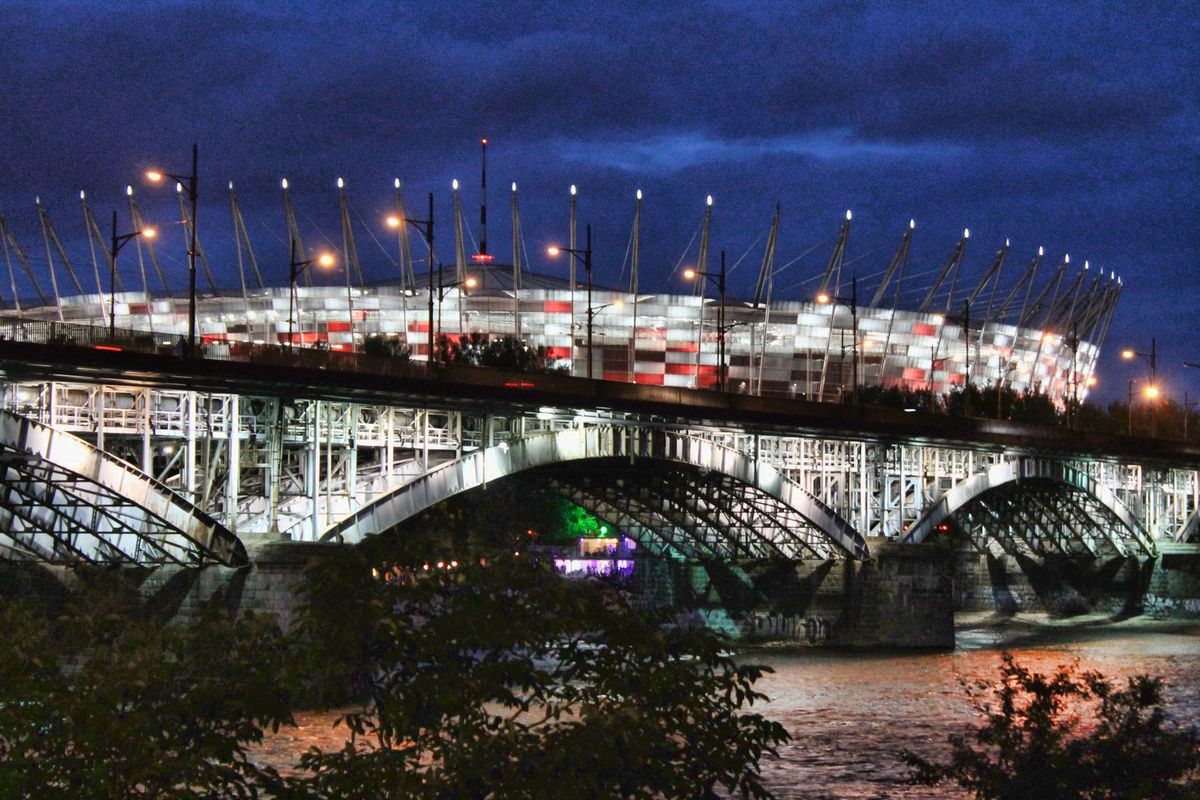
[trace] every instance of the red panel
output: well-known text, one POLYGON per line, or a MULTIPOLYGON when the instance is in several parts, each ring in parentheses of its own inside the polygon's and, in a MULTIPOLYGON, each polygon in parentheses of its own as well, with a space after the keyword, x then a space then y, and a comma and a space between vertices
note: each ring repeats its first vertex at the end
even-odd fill
POLYGON ((227 336, 220 334, 201 334, 201 342, 206 344, 226 341, 227 336))
POLYGON ((551 359, 566 359, 571 357, 571 348, 566 346, 547 347, 546 349, 547 357, 551 359))
POLYGON ((717 381, 715 375, 711 376, 702 376, 698 380, 699 388, 715 388, 717 381))
POLYGON ((913 332, 915 335, 932 336, 936 334, 936 328, 932 325, 921 323, 914 323, 913 332))
POLYGON ((663 385, 665 379, 663 374, 652 374, 640 373, 635 375, 635 383, 646 385, 663 385))
POLYGON ((412 332, 430 332, 430 322, 414 322, 409 324, 408 329, 412 332))
POLYGON ((616 372, 604 371, 602 377, 605 381, 628 382, 628 373, 624 372, 616 372))
POLYGON ((716 365, 699 365, 698 369, 701 376, 715 376, 717 372, 717 369, 716 365))
POLYGON ((908 381, 919 381, 927 379, 926 371, 923 368, 909 367, 904 369, 903 374, 903 380, 908 381))
POLYGON ((680 352, 693 353, 697 351, 698 347, 697 343, 693 341, 694 342, 672 343, 667 346, 667 352, 680 352))
POLYGON ((142 315, 148 313, 148 305, 143 303, 141 304, 135 304, 131 303, 129 306, 129 313, 133 315, 142 315))
POLYGON ((666 369, 666 374, 687 375, 696 375, 696 364, 675 364, 669 363, 665 365, 666 369))
POLYGON ((544 311, 548 313, 570 313, 572 310, 572 303, 565 301, 544 301, 544 311))
POLYGON ((666 339, 666 329, 657 327, 649 327, 643 328, 639 327, 636 331, 636 338, 649 339, 666 339))
POLYGON ((349 332, 352 330, 352 326, 350 322, 334 321, 329 321, 327 324, 327 329, 329 333, 340 332, 349 332))

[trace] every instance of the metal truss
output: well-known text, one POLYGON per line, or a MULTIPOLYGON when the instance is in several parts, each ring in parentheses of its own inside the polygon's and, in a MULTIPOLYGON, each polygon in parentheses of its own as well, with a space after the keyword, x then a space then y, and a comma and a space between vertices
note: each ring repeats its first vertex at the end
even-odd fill
MULTIPOLYGON (((238 537, 315 540, 356 527, 385 503, 428 496, 432 501, 503 476, 518 454, 530 455, 560 434, 571 440, 567 461, 585 457, 584 443, 598 443, 585 456, 651 458, 704 468, 741 486, 758 486, 776 505, 758 497, 750 506, 740 500, 745 491, 688 479, 673 466, 656 501, 687 509, 715 544, 718 531, 808 530, 793 517, 813 521, 846 551, 864 556, 871 540, 906 538, 954 491, 993 469, 1015 470, 1031 454, 981 446, 755 433, 701 422, 691 424, 600 409, 499 409, 489 413, 197 392, 168 388, 66 383, 0 383, 0 408, 52 430, 74 434, 96 449, 128 463, 238 537), (692 490, 708 493, 698 501, 686 497, 692 490)), ((190 558, 188 547, 155 551, 153 544, 132 545, 127 529, 156 531, 154 517, 139 518, 133 505, 94 499, 82 489, 59 488, 74 500, 35 487, 62 477, 20 470, 5 477, 12 497, 5 525, 34 544, 19 547, 5 538, 5 552, 65 559, 84 527, 97 528, 107 544, 94 542, 84 549, 89 557, 165 561, 190 558), (39 513, 37 526, 27 520, 40 502, 55 507, 130 507, 97 517, 71 512, 72 523, 39 513), (60 539, 46 539, 39 525, 54 527, 60 539)), ((1153 542, 1194 539, 1200 505, 1200 470, 1082 458, 1059 462, 1059 476, 1128 516, 1121 524, 1145 538, 1132 551, 1153 550, 1153 542)), ((1080 552, 1104 552, 1112 538, 1094 539, 1081 515, 1109 520, 1075 494, 1066 495, 1084 508, 1059 507, 1066 501, 1035 493, 1027 502, 1007 504, 994 497, 968 514, 1045 528, 1056 526, 1080 552)), ((741 543, 738 554, 802 547, 778 531, 741 543)), ((1056 550, 1039 532, 1032 544, 1014 529, 992 546, 1056 550)))
POLYGON ((55 563, 171 563, 181 565, 215 562, 233 565, 246 562, 246 553, 236 536, 198 508, 140 471, 75 437, 0 410, 0 538, 5 556, 55 563))
POLYGON ((793 509, 773 497, 721 473, 703 471, 684 465, 640 461, 633 464, 608 461, 588 464, 586 468, 559 470, 548 484, 564 496, 594 512, 616 511, 620 518, 636 520, 639 528, 652 530, 679 551, 695 558, 718 558, 730 561, 774 559, 830 559, 854 556, 793 509))

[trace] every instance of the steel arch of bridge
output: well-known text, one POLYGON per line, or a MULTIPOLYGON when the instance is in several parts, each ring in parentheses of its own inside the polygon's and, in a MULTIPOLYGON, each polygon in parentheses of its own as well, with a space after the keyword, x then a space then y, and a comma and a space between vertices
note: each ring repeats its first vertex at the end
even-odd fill
POLYGON ((606 458, 651 458, 681 463, 726 475, 774 499, 803 518, 852 558, 865 559, 870 555, 865 539, 835 512, 776 469, 741 452, 687 432, 632 426, 597 425, 538 433, 472 452, 438 467, 365 506, 328 528, 320 539, 358 543, 366 536, 381 533, 443 500, 495 480, 532 469, 578 460, 606 458))
POLYGON ((631 465, 615 459, 608 463, 590 463, 583 469, 556 468, 545 480, 553 491, 605 519, 652 550, 673 550, 685 558, 730 560, 813 559, 825 560, 845 557, 847 553, 808 520, 782 502, 751 487, 726 474, 680 464, 666 465, 648 458, 631 465))
POLYGON ((1009 554, 1042 555, 1052 550, 1071 555, 1099 555, 1107 549, 1127 556, 1131 550, 1153 557, 1158 551, 1141 524, 1113 492, 1082 471, 1056 459, 1024 458, 1000 463, 960 481, 929 506, 904 537, 904 542, 919 543, 950 520, 972 536, 981 548, 992 541, 1009 554))
POLYGON ((171 563, 190 566, 212 561, 234 566, 247 562, 244 546, 227 528, 167 487, 125 462, 72 435, 0 409, 0 557, 56 563, 171 563))

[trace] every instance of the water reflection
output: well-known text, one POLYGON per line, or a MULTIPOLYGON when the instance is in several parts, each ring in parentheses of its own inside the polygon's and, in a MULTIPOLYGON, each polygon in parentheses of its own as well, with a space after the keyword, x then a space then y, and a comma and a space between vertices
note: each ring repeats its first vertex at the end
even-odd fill
MULTIPOLYGON (((958 790, 903 786, 905 771, 895 754, 905 746, 927 756, 947 753, 946 736, 976 721, 960 682, 995 681, 1004 644, 1024 666, 1046 673, 1067 662, 1119 679, 1145 672, 1165 677, 1174 715, 1185 722, 1200 719, 1200 624, 1170 625, 1136 620, 1098 628, 1042 627, 1014 641, 1012 629, 981 628, 959 632, 959 648, 950 653, 846 653, 814 648, 760 651, 747 654, 746 659, 769 664, 777 671, 758 684, 771 698, 764 712, 785 725, 793 737, 778 758, 763 764, 764 777, 778 798, 830 799, 964 797, 958 790)), ((344 742, 343 728, 332 728, 336 712, 298 715, 299 729, 283 729, 269 738, 256 758, 281 768, 292 765, 311 745, 334 750, 344 742)))

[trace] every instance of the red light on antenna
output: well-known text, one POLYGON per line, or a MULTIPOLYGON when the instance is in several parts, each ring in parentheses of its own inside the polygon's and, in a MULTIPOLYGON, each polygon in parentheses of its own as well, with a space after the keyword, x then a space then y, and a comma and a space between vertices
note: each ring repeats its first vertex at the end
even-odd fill
POLYGON ((494 260, 494 255, 485 253, 478 253, 471 256, 472 260, 476 262, 490 262, 494 260))

